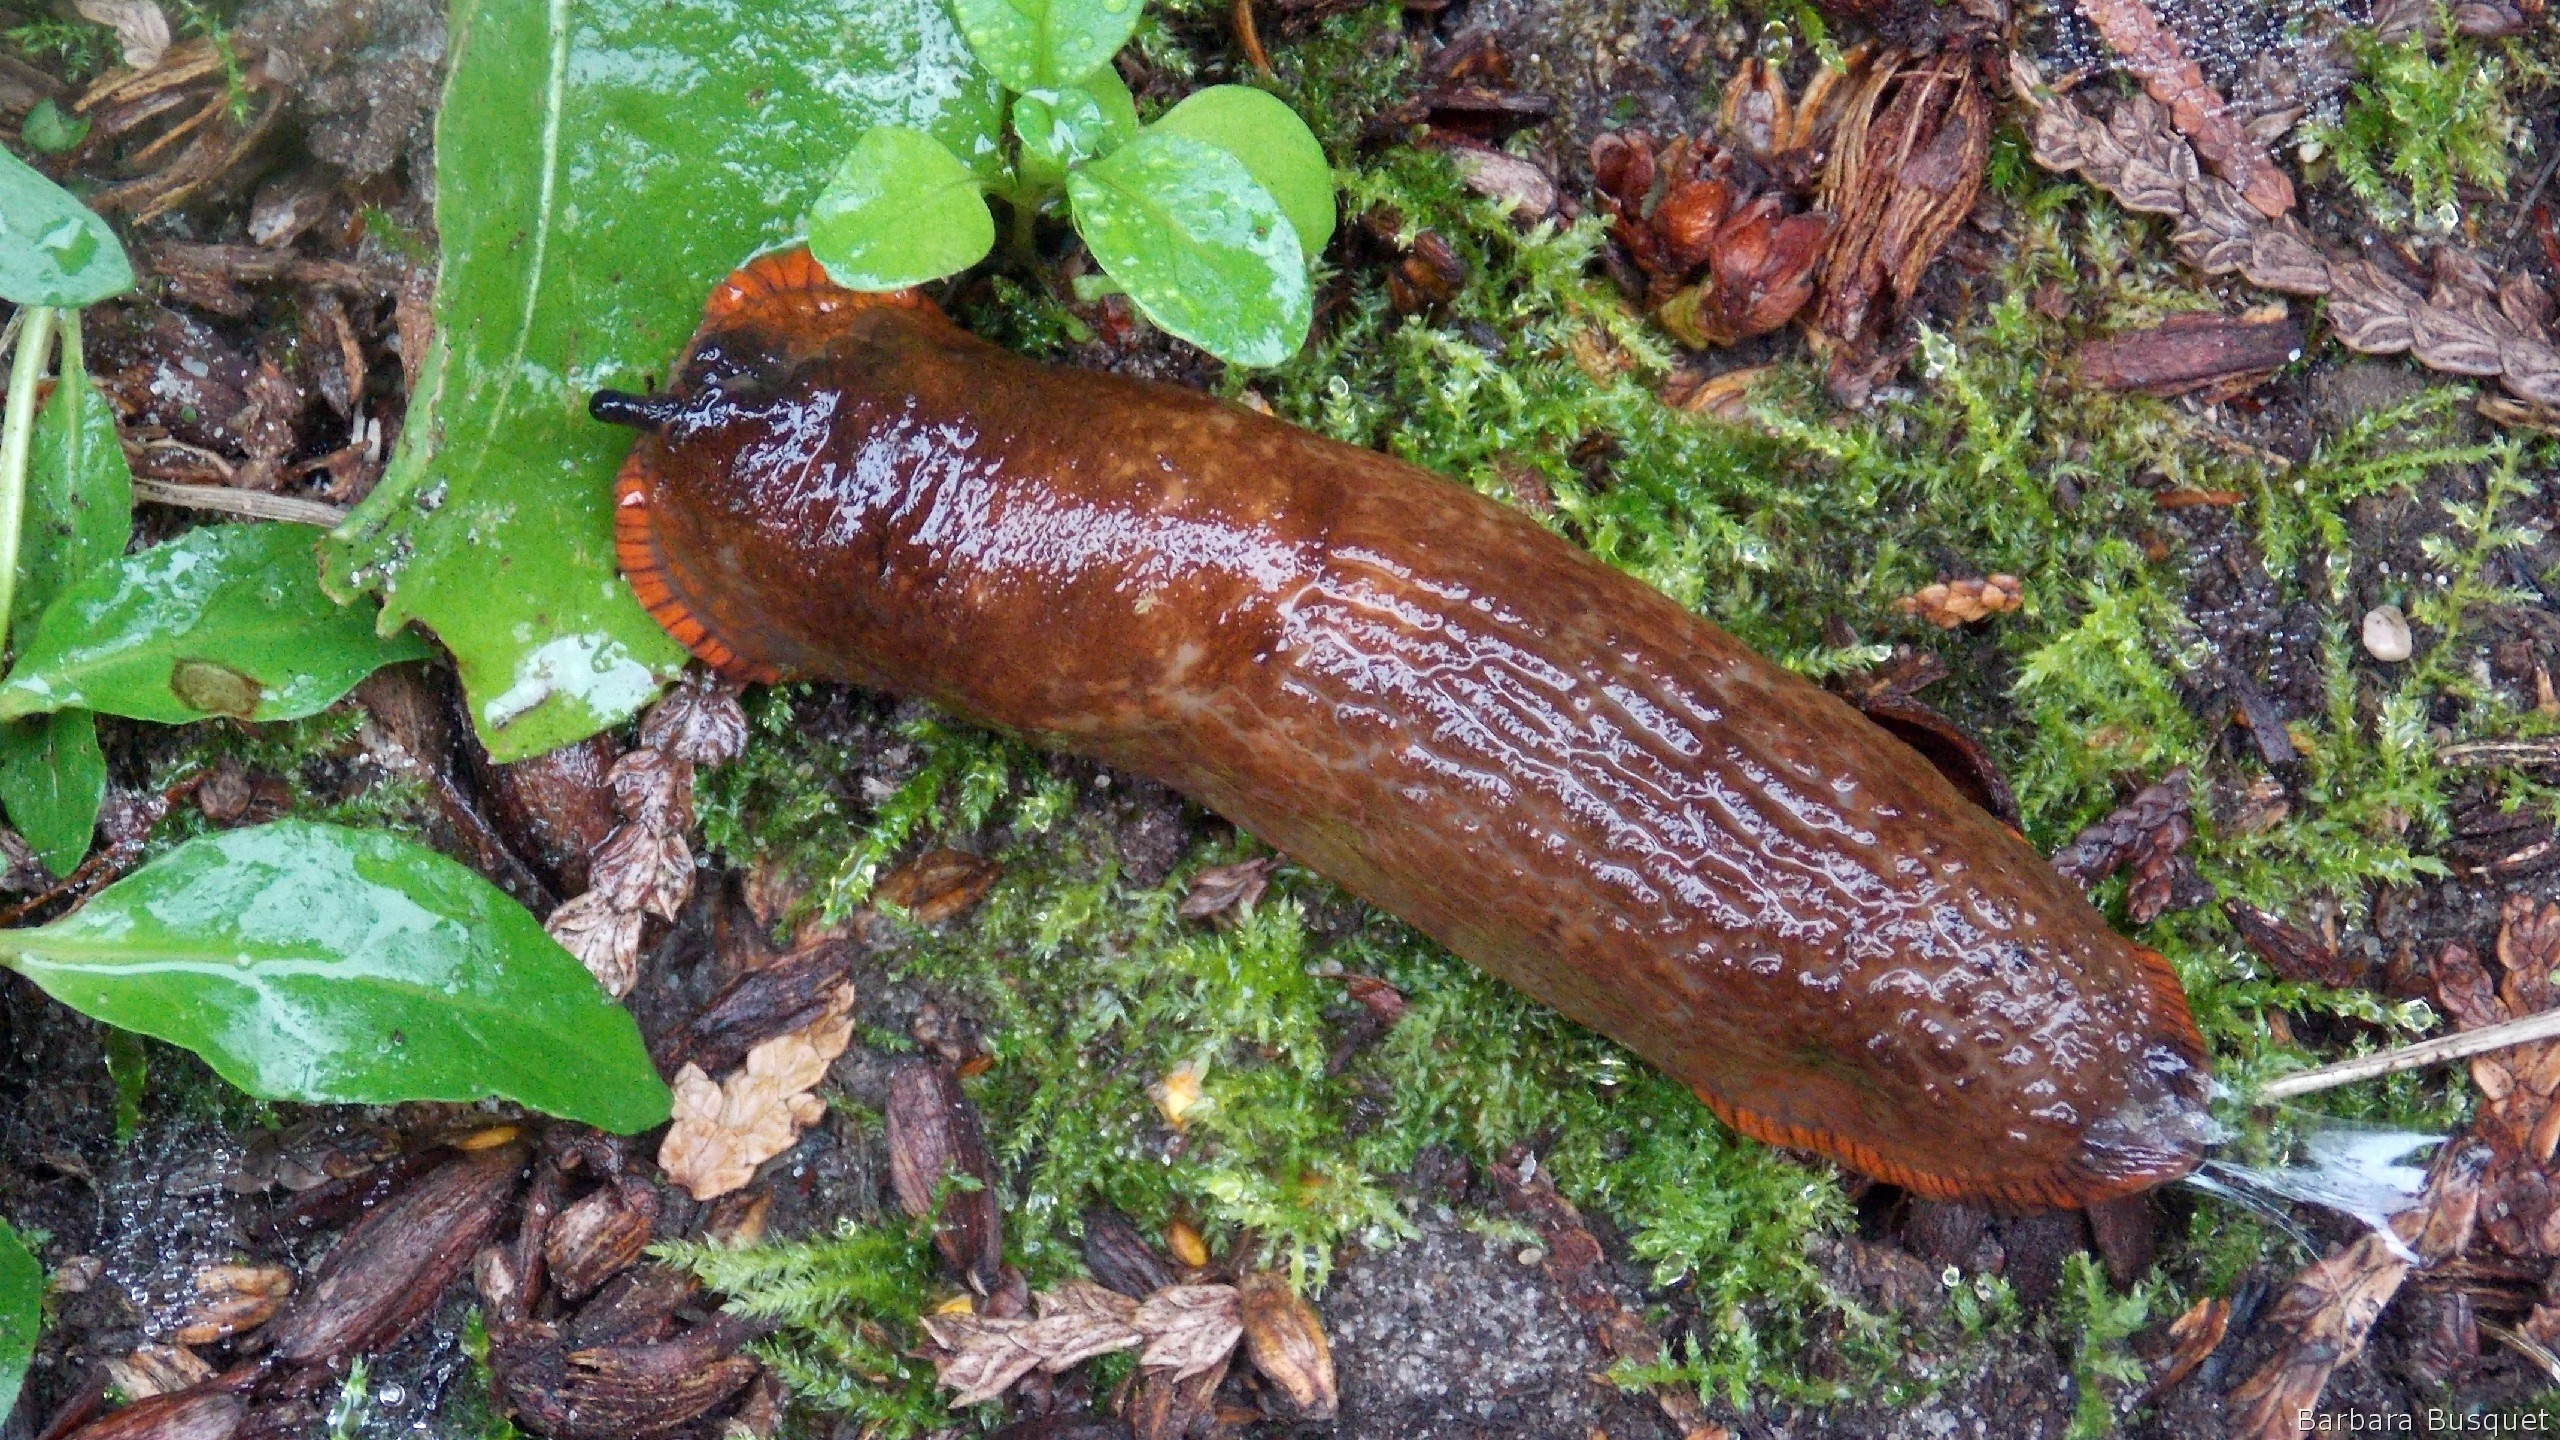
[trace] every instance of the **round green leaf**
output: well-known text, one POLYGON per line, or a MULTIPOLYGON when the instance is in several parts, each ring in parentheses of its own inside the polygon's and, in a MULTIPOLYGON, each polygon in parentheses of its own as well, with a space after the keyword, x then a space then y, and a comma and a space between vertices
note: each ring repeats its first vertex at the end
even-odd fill
POLYGON ((1306 264, 1294 229, 1276 200, 1235 157, 1203 140, 1152 130, 1105 157, 1075 169, 1067 181, 1077 227, 1096 258, 1154 324, 1235 364, 1258 366, 1278 365, 1302 347, 1311 322, 1312 306, 1306 264))
POLYGON ((1277 199, 1297 231, 1302 250, 1310 258, 1320 255, 1336 228, 1336 206, 1333 175, 1323 149, 1302 119, 1284 102, 1265 91, 1241 85, 1218 85, 1195 92, 1175 106, 1149 128, 1205 141, 1235 157, 1277 199))
POLYGON ((521 906, 458 863, 389 834, 286 820, 194 839, 99 894, 78 912, 37 929, 6 932, 9 963, 57 999, 100 1021, 191 1049, 231 1082, 259 1098, 361 1104, 496 1097, 623 1134, 664 1121, 670 1104, 631 1019, 521 906))
POLYGON ((834 280, 854 290, 897 290, 956 273, 984 258, 994 243, 993 222, 976 173, 929 135, 904 126, 883 125, 863 131, 813 206, 808 225, 811 251, 834 280))
POLYGON ((121 244, 102 219, 53 182, 5 150, 0 150, 0 298, 22 305, 85 307, 131 288, 135 278, 121 244))
POLYGON ((1025 92, 1082 80, 1107 63, 1134 32, 1141 10, 1140 0, 947 0, 953 19, 980 63, 1008 88, 1025 92))
POLYGON ((5 804, 8 819, 53 875, 67 878, 87 854, 106 790, 106 766, 96 736, 94 715, 77 709, 0 723, 0 804, 5 804))
POLYGON ((1020 140, 1021 164, 1025 179, 1040 188, 1054 187, 1074 165, 1106 153, 1134 138, 1139 128, 1133 99, 1113 68, 1105 66, 1082 83, 1023 93, 1013 100, 1013 124, 1020 140))
POLYGON ((5 1422, 12 1411, 34 1352, 41 1321, 42 1267, 11 1226, 0 1220, 0 1422, 5 1422))
POLYGON ((429 654, 426 644, 405 631, 382 638, 371 602, 340 606, 320 590, 314 531, 286 523, 203 527, 93 571, 67 589, 49 606, 0 690, 0 720, 73 707, 165 723, 185 723, 218 714, 261 721, 300 718, 327 707, 377 667, 429 654))

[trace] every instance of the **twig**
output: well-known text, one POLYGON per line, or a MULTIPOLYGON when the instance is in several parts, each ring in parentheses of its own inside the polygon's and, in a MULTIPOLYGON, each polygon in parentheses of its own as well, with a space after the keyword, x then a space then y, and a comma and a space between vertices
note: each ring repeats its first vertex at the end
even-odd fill
POLYGON ((2560 1358, 2549 1349, 2519 1331, 2484 1320, 2480 1322, 2480 1328, 2532 1361, 2556 1382, 2560 1382, 2560 1358))
POLYGON ((2560 1010, 2553 1010, 2395 1048, 2274 1079, 2258 1088, 2257 1099, 2281 1099, 2325 1090, 2366 1079, 2422 1068, 2483 1053, 2560 1037, 2560 1010))
POLYGON ((333 529, 345 520, 349 508, 323 502, 246 490, 224 485, 186 484, 137 477, 131 482, 137 498, 159 504, 333 529))
POLYGON ((2536 202, 2553 177, 2555 170, 2560 168, 2560 151, 2556 151, 2541 169, 2535 180, 2515 208, 2514 215, 2495 257, 2501 264, 2508 257, 2524 228, 2536 202))
POLYGON ((2491 740, 2460 743, 2439 748, 2435 757, 2438 764, 2451 768, 2526 767, 2560 765, 2560 740, 2491 740))
POLYGON ((1232 21, 1239 42, 1249 61, 1259 76, 1267 80, 1277 79, 1259 36, 1254 11, 1254 0, 1233 0, 1232 21))

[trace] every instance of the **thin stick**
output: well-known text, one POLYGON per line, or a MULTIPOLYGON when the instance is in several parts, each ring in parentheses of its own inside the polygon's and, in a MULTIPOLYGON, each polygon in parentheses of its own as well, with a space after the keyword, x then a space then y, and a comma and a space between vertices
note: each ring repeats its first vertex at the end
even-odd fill
POLYGON ((2257 1097, 2270 1100, 2311 1093, 2375 1077, 2412 1070, 2523 1044, 2560 1038, 2560 1008, 2517 1019, 2395 1048, 2281 1077, 2258 1088, 2257 1097))
POLYGON ((1249 62, 1260 77, 1266 80, 1277 80, 1259 35, 1252 0, 1234 0, 1231 19, 1238 40, 1249 62))
POLYGON ((333 529, 345 520, 349 508, 318 501, 270 494, 221 485, 179 483, 136 477, 132 482, 135 497, 152 503, 333 529))

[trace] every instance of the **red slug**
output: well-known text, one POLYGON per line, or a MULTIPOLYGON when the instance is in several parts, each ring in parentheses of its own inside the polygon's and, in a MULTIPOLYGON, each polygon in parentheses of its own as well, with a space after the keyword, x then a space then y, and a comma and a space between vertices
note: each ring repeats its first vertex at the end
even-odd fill
POLYGON ((924 697, 969 719, 1163 781, 1544 1003, 1632 1048, 1749 1136, 1814 1151, 1929 1196, 2077 1207, 2154 1185, 2194 1167, 2208 1134, 2204 1051, 2177 980, 2161 958, 2124 940, 2028 847, 1887 732, 1678 606, 1514 513, 1418 468, 1184 390, 1039 365, 967 335, 919 297, 837 289, 804 250, 761 258, 720 285, 666 392, 596 395, 593 414, 643 431, 617 481, 618 558, 648 612, 706 662, 735 677, 820 678, 924 697))

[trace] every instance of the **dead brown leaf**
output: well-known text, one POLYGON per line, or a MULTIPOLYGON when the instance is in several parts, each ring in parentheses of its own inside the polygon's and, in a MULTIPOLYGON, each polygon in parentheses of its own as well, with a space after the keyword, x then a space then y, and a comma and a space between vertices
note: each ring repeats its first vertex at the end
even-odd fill
POLYGON ((279 1266, 227 1264, 205 1267, 192 1277, 193 1296, 184 1322, 171 1337, 181 1346, 205 1345, 264 1324, 275 1315, 294 1288, 293 1273, 279 1266))
POLYGON ((104 1367, 109 1385, 136 1401, 181 1392, 214 1378, 214 1367, 183 1345, 142 1345, 129 1355, 105 1360, 104 1367))
POLYGON ((825 1013, 808 1025, 752 1047, 741 1070, 716 1084, 696 1065, 686 1064, 674 1080, 673 1122, 660 1148, 659 1165, 697 1200, 710 1200, 746 1185, 759 1165, 791 1148, 801 1132, 823 1117, 824 1105, 811 1092, 824 1078, 829 1066, 848 1046, 853 1027, 853 987, 842 983, 825 1013))
POLYGON ((957 917, 979 902, 991 890, 1001 872, 998 867, 977 856, 958 850, 945 848, 930 851, 897 867, 879 881, 874 893, 881 902, 904 911, 918 925, 935 926, 957 917))
POLYGON ((1168 1287, 1148 1297, 1137 1309, 1132 1322, 1146 1341, 1139 1362, 1148 1368, 1170 1371, 1172 1380, 1184 1380, 1223 1363, 1242 1337, 1240 1298, 1234 1285, 1186 1284, 1168 1287))
POLYGON ((1268 886, 1271 873, 1280 864, 1279 856, 1267 856, 1227 865, 1206 868, 1196 873, 1176 911, 1180 919, 1208 920, 1230 911, 1248 917, 1268 886))
POLYGON ((1300 1421, 1332 1419, 1339 1403, 1329 1343, 1313 1308, 1300 1297, 1283 1274, 1258 1270, 1242 1274, 1237 1283, 1245 1350, 1251 1363, 1285 1395, 1300 1421))

